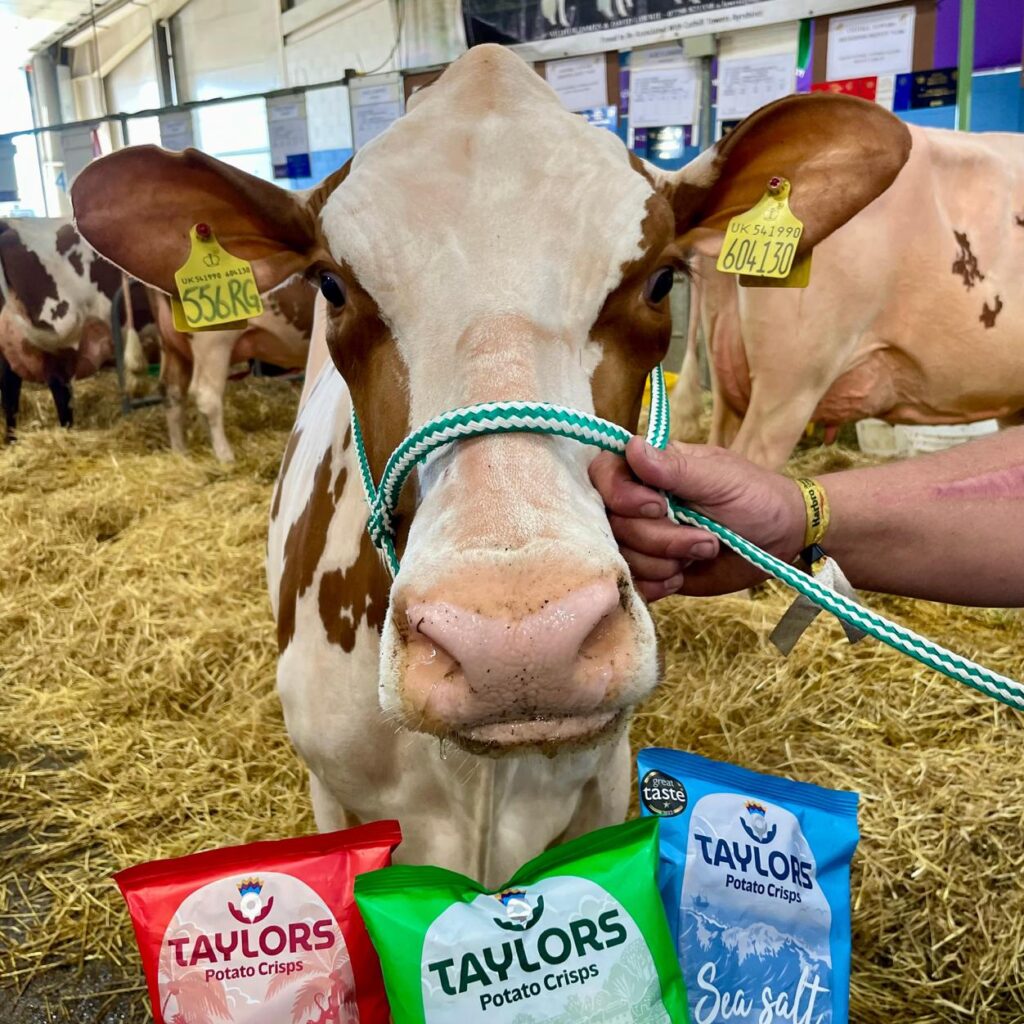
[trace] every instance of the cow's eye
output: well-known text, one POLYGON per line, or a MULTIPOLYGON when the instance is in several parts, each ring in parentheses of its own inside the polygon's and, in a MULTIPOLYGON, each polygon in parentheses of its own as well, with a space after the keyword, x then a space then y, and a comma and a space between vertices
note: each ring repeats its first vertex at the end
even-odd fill
POLYGON ((321 271, 319 278, 320 291, 328 302, 336 308, 341 308, 346 303, 346 295, 344 285, 337 275, 328 271, 321 271))
POLYGON ((645 298, 653 304, 658 304, 669 294, 672 289, 674 281, 674 269, 667 267, 659 270, 648 279, 645 288, 645 298))

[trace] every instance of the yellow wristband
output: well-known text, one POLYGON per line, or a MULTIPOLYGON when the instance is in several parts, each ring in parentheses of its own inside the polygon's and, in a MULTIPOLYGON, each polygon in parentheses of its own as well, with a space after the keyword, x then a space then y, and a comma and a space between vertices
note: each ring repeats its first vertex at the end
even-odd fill
POLYGON ((799 478, 795 481, 800 488, 804 502, 806 513, 806 525, 804 539, 804 548, 820 543, 828 530, 830 519, 830 512, 826 492, 819 482, 810 478, 799 478))

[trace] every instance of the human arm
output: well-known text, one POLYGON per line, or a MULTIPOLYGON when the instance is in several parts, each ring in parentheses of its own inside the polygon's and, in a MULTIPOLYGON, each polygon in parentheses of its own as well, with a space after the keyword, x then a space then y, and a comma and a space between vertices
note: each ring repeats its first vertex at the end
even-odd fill
MULTIPOLYGON (((1024 428, 1017 428, 940 453, 863 469, 848 470, 819 477, 831 506, 831 524, 822 544, 857 588, 962 604, 1004 606, 1024 605, 1024 428)), ((642 592, 650 601, 675 592, 702 596, 732 592, 760 580, 764 576, 703 531, 676 526, 663 517, 665 501, 657 491, 666 490, 784 560, 792 561, 802 549, 806 515, 800 490, 790 478, 763 469, 730 452, 707 446, 674 444, 665 452, 657 452, 635 437, 627 449, 628 464, 606 455, 595 460, 590 473, 609 510, 612 528, 642 592)))

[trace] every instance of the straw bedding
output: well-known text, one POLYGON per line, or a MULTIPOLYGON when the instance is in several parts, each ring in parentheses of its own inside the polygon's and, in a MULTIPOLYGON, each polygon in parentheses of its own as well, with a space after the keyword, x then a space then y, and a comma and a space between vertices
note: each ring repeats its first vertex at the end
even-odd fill
MULTIPOLYGON (((130 924, 108 874, 130 863, 225 844, 312 831, 303 772, 288 744, 274 691, 274 643, 262 572, 266 506, 297 398, 293 384, 248 380, 229 389, 228 423, 239 462, 226 470, 215 463, 196 424, 191 460, 167 453, 161 409, 120 417, 112 379, 104 377, 78 386, 79 426, 71 434, 43 428, 53 421, 48 394, 27 388, 22 443, 0 455, 0 1022, 148 1020, 130 924)), ((787 662, 764 639, 789 598, 768 586, 754 598, 662 602, 656 611, 666 657, 666 681, 635 719, 634 744, 665 744, 862 793, 861 842, 854 869, 853 1019, 860 1022, 1024 1021, 1024 774, 1021 717, 870 642, 849 649, 836 625, 820 620, 787 662)), ((1024 629, 1016 612, 954 609, 920 602, 875 598, 871 603, 934 638, 1019 678, 1024 673, 1024 629)), ((804 469, 859 460, 857 454, 835 449, 801 454, 804 469)))

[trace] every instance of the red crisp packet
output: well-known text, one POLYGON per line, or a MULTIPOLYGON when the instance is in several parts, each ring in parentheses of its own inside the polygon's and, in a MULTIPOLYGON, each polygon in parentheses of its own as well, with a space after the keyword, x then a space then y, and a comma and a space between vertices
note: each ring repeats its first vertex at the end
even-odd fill
POLYGON ((402 841, 398 822, 385 821, 333 833, 219 849, 180 858, 146 863, 118 873, 115 877, 129 907, 145 971, 156 1024, 385 1024, 391 1020, 378 962, 353 898, 354 876, 389 865, 392 851, 402 841))

